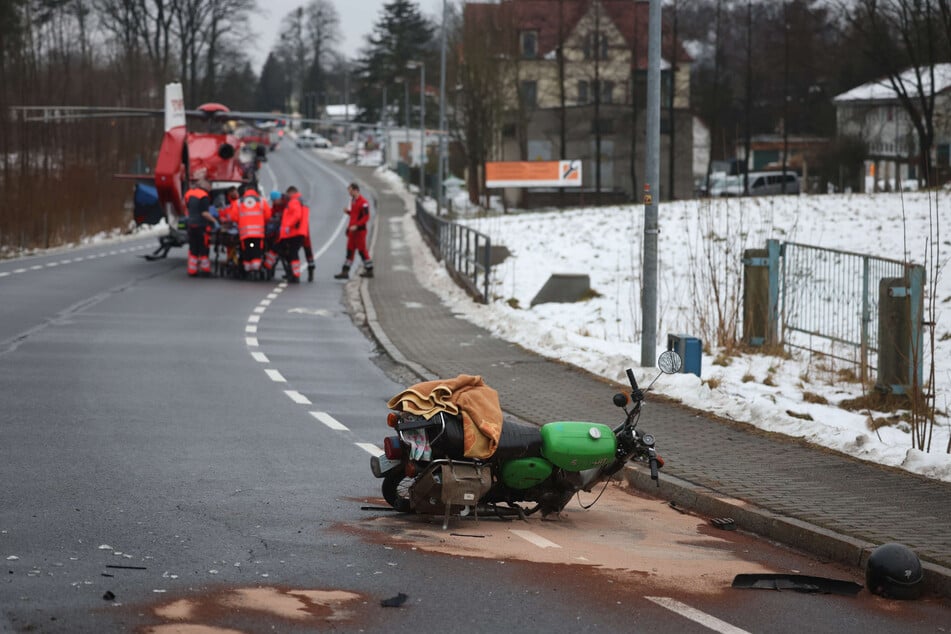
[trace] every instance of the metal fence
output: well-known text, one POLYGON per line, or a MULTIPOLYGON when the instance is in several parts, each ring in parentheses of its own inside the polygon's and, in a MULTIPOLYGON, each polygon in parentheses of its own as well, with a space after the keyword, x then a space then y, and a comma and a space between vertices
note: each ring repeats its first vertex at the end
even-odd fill
POLYGON ((795 243, 783 243, 778 250, 781 260, 779 279, 781 341, 786 345, 821 353, 859 365, 862 379, 867 379, 869 371, 878 369, 879 335, 879 310, 880 282, 886 278, 911 279, 924 271, 921 266, 862 254, 795 243))
POLYGON ((491 240, 487 235, 459 224, 436 216, 426 211, 420 200, 416 198, 416 220, 434 253, 439 259, 443 260, 448 271, 470 294, 483 303, 488 303, 489 291, 491 240))

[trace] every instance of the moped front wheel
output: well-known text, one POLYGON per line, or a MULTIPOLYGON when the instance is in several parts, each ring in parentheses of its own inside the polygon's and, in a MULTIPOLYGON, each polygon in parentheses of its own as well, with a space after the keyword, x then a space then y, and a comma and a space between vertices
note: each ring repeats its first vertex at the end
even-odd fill
POLYGON ((382 484, 382 494, 387 503, 391 505, 396 511, 403 513, 411 513, 412 509, 409 497, 409 488, 412 484, 414 480, 405 476, 402 469, 397 468, 385 475, 382 484))

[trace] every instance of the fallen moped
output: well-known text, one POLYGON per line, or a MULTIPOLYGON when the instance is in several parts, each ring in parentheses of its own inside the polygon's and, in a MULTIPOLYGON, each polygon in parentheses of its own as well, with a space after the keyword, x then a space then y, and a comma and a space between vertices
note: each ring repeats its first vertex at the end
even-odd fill
POLYGON ((505 419, 495 452, 486 459, 468 459, 463 452, 463 423, 460 416, 442 412, 426 417, 404 411, 390 411, 387 421, 396 433, 384 439, 384 454, 371 458, 371 472, 382 481, 382 497, 398 512, 443 515, 445 529, 451 515, 491 513, 503 518, 525 517, 541 510, 543 516, 560 512, 578 491, 590 492, 598 483, 605 483, 629 461, 647 462, 652 479, 657 480, 663 461, 656 451, 654 436, 637 428, 644 401, 644 394, 662 374, 680 372, 682 358, 673 350, 660 354, 658 366, 661 371, 644 391, 639 388, 632 369, 625 371, 631 387, 630 394, 614 394, 613 403, 625 412, 624 420, 614 428, 602 423, 571 421, 550 422, 540 427, 505 419))

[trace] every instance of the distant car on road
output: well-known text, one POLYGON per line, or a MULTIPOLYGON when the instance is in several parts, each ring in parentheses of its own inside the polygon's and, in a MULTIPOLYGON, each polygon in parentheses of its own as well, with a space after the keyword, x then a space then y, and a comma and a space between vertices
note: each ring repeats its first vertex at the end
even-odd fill
POLYGON ((321 135, 314 133, 311 129, 306 129, 299 134, 296 142, 297 148, 330 148, 332 145, 330 141, 321 135))

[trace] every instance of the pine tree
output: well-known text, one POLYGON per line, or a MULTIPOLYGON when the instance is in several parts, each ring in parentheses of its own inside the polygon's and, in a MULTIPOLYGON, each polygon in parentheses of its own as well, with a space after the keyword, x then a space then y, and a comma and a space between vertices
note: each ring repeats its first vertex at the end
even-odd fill
MULTIPOLYGON (((400 121, 405 119, 403 100, 398 98, 402 87, 394 80, 398 77, 404 77, 411 81, 418 77, 419 72, 406 70, 406 61, 415 60, 427 61, 432 55, 434 27, 421 13, 418 4, 409 0, 393 0, 385 4, 369 38, 369 43, 356 62, 356 75, 359 79, 356 94, 358 109, 362 114, 361 118, 366 121, 380 121, 383 87, 387 86, 387 102, 400 104, 400 121)), ((438 77, 438 65, 429 64, 432 79, 438 77)))
POLYGON ((268 56, 262 68, 257 90, 255 107, 260 110, 268 111, 275 110, 284 111, 287 106, 287 100, 290 95, 291 85, 287 78, 287 73, 282 63, 272 51, 268 56))

